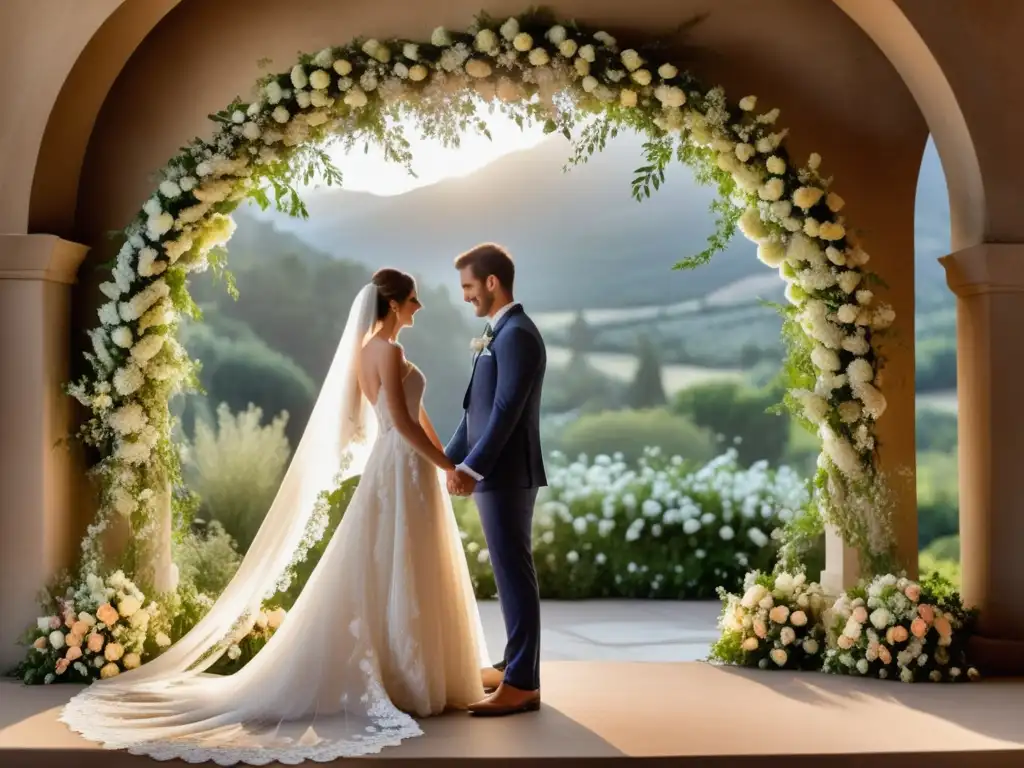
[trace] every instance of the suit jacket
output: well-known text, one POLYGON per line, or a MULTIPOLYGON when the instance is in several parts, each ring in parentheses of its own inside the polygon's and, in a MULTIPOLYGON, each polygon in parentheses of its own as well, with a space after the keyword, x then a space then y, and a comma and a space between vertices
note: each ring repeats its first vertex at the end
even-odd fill
POLYGON ((544 487, 547 483, 540 438, 540 408, 543 380, 546 368, 546 350, 540 332, 520 306, 516 306, 500 319, 494 329, 489 347, 475 358, 472 375, 464 397, 464 416, 445 453, 457 464, 465 464, 484 479, 477 484, 477 491, 544 487))

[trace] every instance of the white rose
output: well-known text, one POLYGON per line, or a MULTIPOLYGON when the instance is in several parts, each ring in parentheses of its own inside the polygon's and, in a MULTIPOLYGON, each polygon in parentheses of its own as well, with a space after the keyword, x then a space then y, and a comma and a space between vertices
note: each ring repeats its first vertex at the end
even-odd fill
POLYGON ((358 108, 365 106, 368 102, 368 98, 365 92, 361 89, 357 87, 347 92, 344 98, 344 102, 351 107, 358 108))
POLYGON ((790 627, 787 626, 782 628, 780 635, 780 639, 783 645, 790 645, 796 640, 796 632, 790 627))
POLYGON ((623 89, 620 93, 620 103, 626 107, 635 107, 638 102, 638 97, 636 92, 629 89, 623 89))
POLYGON ((474 46, 477 51, 488 53, 494 51, 498 45, 498 39, 496 34, 490 29, 484 29, 477 33, 474 42, 474 46))
POLYGON ((442 25, 433 30, 431 37, 431 44, 437 47, 446 47, 452 45, 452 39, 449 33, 442 25))
POLYGON ((817 641, 813 638, 806 638, 803 643, 803 648, 805 652, 809 655, 813 655, 817 653, 819 649, 819 645, 817 641))
POLYGON ((261 135, 261 128, 255 123, 250 121, 244 124, 242 132, 244 137, 252 141, 258 140, 261 135))
POLYGON ((783 180, 779 178, 772 178, 759 189, 758 194, 761 199, 769 202, 778 201, 784 193, 785 189, 783 180))
POLYGON ((271 117, 278 123, 282 124, 287 123, 290 118, 290 115, 287 109, 283 106, 278 105, 274 110, 271 117))
POLYGON ((296 93, 296 101, 300 108, 304 109, 309 107, 311 103, 311 96, 309 91, 301 90, 296 93))
POLYGON ((649 86, 652 80, 652 76, 649 70, 645 69, 639 69, 631 73, 631 77, 633 81, 642 86, 649 86))
POLYGON ((232 660, 237 660, 241 655, 241 650, 239 646, 235 644, 229 646, 227 653, 228 658, 232 660))
POLYGON ((780 267, 785 260, 786 254, 785 247, 780 243, 773 240, 759 243, 757 253, 758 259, 768 266, 774 268, 780 267))
POLYGON ((555 45, 559 45, 567 39, 567 31, 564 26, 556 25, 549 29, 545 35, 548 40, 555 45))
POLYGON ((508 41, 513 41, 519 33, 520 29, 518 19, 511 17, 504 22, 500 28, 501 35, 508 41))
POLYGON ((62 649, 65 645, 65 637, 63 632, 59 630, 54 630, 49 634, 48 639, 51 646, 56 650, 62 649))
POLYGON ((305 72, 301 65, 296 65, 291 69, 290 78, 294 88, 299 89, 305 88, 309 81, 305 72))
POLYGON ((737 158, 742 162, 746 162, 756 154, 754 147, 746 143, 740 143, 736 145, 734 152, 737 158))
POLYGON ((659 78, 660 77, 665 80, 669 80, 677 76, 679 71, 677 67, 669 63, 664 63, 658 69, 659 78))
POLYGON ((574 61, 574 67, 577 73, 582 77, 584 77, 590 74, 590 63, 586 60, 578 57, 574 61))
POLYGON ((328 72, 321 69, 317 69, 309 76, 309 82, 312 88, 319 90, 323 90, 328 88, 331 82, 331 78, 328 72))
POLYGON ((538 47, 531 50, 528 58, 530 63, 534 66, 539 67, 544 66, 550 62, 550 57, 546 49, 538 47))
POLYGON ((784 649, 776 648, 771 651, 770 654, 771 659, 777 666, 782 667, 785 665, 788 659, 788 654, 784 649))
POLYGON ((524 52, 530 51, 533 47, 533 37, 527 33, 519 33, 513 40, 513 46, 517 51, 524 52))
POLYGON ((599 83, 595 77, 591 76, 586 76, 583 80, 581 85, 584 91, 588 93, 591 93, 598 87, 599 83))
POLYGON ((774 155, 769 157, 766 163, 767 169, 771 174, 780 175, 785 172, 786 164, 784 160, 777 156, 774 155))
POLYGON ((573 39, 566 39, 558 45, 559 53, 566 58, 571 58, 578 52, 578 45, 573 39))
POLYGON ((824 194, 822 189, 814 187, 801 187, 794 192, 793 197, 793 201, 797 206, 806 211, 815 206, 820 200, 824 194))
POLYGON ((643 60, 635 49, 627 49, 621 53, 620 58, 624 66, 631 72, 640 68, 643 64, 643 60))
POLYGON ((594 38, 610 49, 616 46, 616 39, 608 33, 604 31, 599 31, 594 34, 594 38))
POLYGON ((740 100, 739 105, 740 109, 744 111, 752 111, 756 105, 757 97, 752 95, 744 97, 740 100))
POLYGON ((339 59, 333 63, 333 68, 338 75, 345 76, 352 72, 352 65, 347 59, 339 59))
POLYGON ((589 63, 593 63, 596 58, 596 53, 594 47, 588 44, 579 48, 578 52, 580 57, 589 63))
POLYGON ((492 68, 488 62, 478 59, 470 59, 465 66, 466 73, 475 78, 487 78, 492 72, 492 68))
POLYGON ((266 85, 264 90, 269 104, 274 105, 279 103, 283 97, 283 92, 281 87, 277 81, 272 81, 266 85))

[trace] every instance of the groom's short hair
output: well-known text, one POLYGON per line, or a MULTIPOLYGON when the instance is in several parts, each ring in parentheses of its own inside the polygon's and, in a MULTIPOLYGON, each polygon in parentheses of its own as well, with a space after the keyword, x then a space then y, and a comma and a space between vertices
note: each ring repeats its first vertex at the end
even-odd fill
POLYGON ((495 276, 506 291, 511 294, 513 290, 515 275, 515 266, 511 255, 501 246, 494 243, 485 243, 476 246, 462 254, 455 259, 455 268, 461 270, 470 267, 474 276, 482 281, 491 275, 495 276))

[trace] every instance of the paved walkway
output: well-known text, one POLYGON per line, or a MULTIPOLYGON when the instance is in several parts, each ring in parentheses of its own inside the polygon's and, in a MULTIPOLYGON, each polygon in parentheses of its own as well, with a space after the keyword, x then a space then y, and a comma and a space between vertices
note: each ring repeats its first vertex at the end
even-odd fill
MULTIPOLYGON (((632 661, 665 662, 694 661, 706 658, 711 643, 717 638, 716 621, 720 611, 720 602, 593 600, 589 601, 543 601, 542 606, 542 661, 632 661)), ((489 653, 495 658, 499 657, 505 642, 505 632, 497 601, 482 601, 480 607, 489 653)))

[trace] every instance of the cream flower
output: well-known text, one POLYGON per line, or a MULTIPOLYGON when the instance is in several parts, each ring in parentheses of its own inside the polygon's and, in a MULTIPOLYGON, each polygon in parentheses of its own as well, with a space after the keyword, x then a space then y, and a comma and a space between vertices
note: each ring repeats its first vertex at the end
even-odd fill
POLYGON ((793 197, 793 201, 797 206, 806 211, 815 206, 820 200, 824 194, 822 189, 814 187, 801 187, 794 192, 793 197))
POLYGON ((639 69, 631 73, 631 79, 640 86, 648 86, 652 81, 652 76, 649 70, 645 69, 639 69))
POLYGON ((432 31, 431 38, 431 44, 437 47, 446 47, 452 45, 452 39, 449 33, 443 26, 439 26, 432 31))
POLYGON ((525 52, 530 51, 533 47, 533 37, 527 33, 521 33, 516 35, 512 42, 515 49, 520 52, 525 52))
POLYGON ((771 174, 780 175, 784 173, 786 169, 786 164, 783 159, 775 155, 773 155, 767 159, 766 164, 767 169, 771 174))
POLYGON ((299 89, 305 88, 308 84, 308 78, 302 66, 300 65, 295 65, 290 72, 290 79, 294 88, 299 89))
POLYGON ((745 97, 740 100, 739 105, 740 109, 744 111, 751 111, 755 108, 757 100, 756 96, 751 95, 745 97))
POLYGON ((639 69, 644 63, 638 52, 633 49, 627 49, 621 53, 620 58, 624 66, 631 72, 639 69))
POLYGON ((501 26, 499 30, 504 39, 510 42, 514 40, 518 35, 520 31, 520 26, 518 20, 514 17, 509 17, 501 26))
POLYGON ((596 51, 592 45, 588 44, 580 47, 578 53, 581 58, 590 63, 594 62, 596 58, 596 51))
POLYGON ((339 59, 333 63, 333 68, 338 75, 346 76, 351 73, 353 68, 351 63, 345 59, 339 59))
POLYGON ((629 107, 636 107, 638 102, 638 96, 635 91, 628 89, 623 89, 620 93, 620 102, 622 106, 629 107))
POLYGON ((318 69, 311 73, 309 80, 311 87, 318 90, 322 90, 326 89, 330 86, 331 80, 330 74, 322 69, 318 69))
POLYGON ((530 63, 536 67, 546 66, 550 61, 550 57, 546 49, 539 47, 530 50, 528 58, 530 63))
POLYGON ((770 654, 771 660, 779 667, 783 667, 786 663, 788 659, 788 654, 784 649, 776 648, 771 651, 770 654))
POLYGON ((366 94, 361 88, 355 87, 350 90, 345 94, 344 103, 354 108, 360 108, 364 106, 368 103, 368 98, 366 94))
POLYGON ((479 59, 470 59, 465 66, 466 73, 472 77, 477 78, 485 78, 491 75, 492 71, 491 65, 487 62, 479 59))
POLYGON ((664 63, 658 69, 658 75, 664 80, 669 80, 675 78, 679 72, 678 68, 669 63, 664 63))
POLYGON ((111 662, 104 665, 100 668, 100 679, 109 679, 115 677, 120 674, 120 670, 116 663, 111 662))
POLYGON ((415 82, 419 82, 425 80, 429 73, 428 69, 423 64, 418 64, 409 68, 409 79, 415 82))
POLYGON ((573 39, 567 39, 558 45, 559 53, 566 58, 571 58, 578 52, 578 44, 573 39))
POLYGON ((761 199, 769 202, 778 201, 784 193, 785 189, 783 180, 779 178, 773 178, 768 181, 758 190, 758 194, 761 199))

